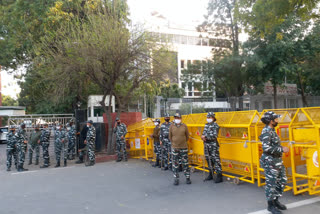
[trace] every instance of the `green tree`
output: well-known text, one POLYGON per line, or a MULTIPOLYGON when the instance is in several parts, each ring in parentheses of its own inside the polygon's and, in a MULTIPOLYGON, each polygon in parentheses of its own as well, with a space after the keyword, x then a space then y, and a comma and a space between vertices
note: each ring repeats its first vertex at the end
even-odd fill
POLYGON ((254 75, 263 82, 270 81, 273 86, 274 104, 274 108, 278 108, 277 101, 277 87, 281 86, 285 83, 285 79, 293 72, 297 72, 299 70, 297 66, 298 53, 306 56, 306 52, 302 53, 304 49, 300 49, 304 46, 299 45, 300 41, 304 39, 305 35, 305 30, 309 23, 300 19, 297 15, 292 15, 279 25, 274 27, 273 30, 262 38, 258 32, 256 34, 252 34, 247 42, 246 41, 245 48, 247 53, 252 56, 251 61, 256 60, 256 64, 259 69, 252 73, 254 75))
POLYGON ((241 21, 246 27, 247 32, 255 34, 258 34, 262 37, 273 32, 275 27, 282 25, 286 20, 290 16, 294 14, 301 20, 306 21, 319 17, 319 8, 318 6, 319 0, 259 0, 240 0, 239 3, 240 12, 239 15, 241 21))
POLYGON ((6 95, 2 95, 2 105, 5 106, 17 106, 19 105, 18 101, 10 96, 6 95))
MULTIPOLYGON (((230 103, 234 111, 236 108, 236 100, 238 100, 240 109, 243 106, 242 97, 244 93, 245 85, 246 80, 242 69, 243 61, 240 52, 241 45, 239 40, 239 36, 242 27, 239 21, 239 10, 240 12, 239 4, 240 0, 210 0, 208 6, 208 13, 205 17, 205 21, 197 28, 201 32, 206 32, 218 39, 210 39, 216 42, 209 44, 214 46, 212 52, 213 56, 205 63, 200 63, 194 67, 191 67, 191 70, 196 70, 201 68, 200 72, 204 77, 197 77, 194 75, 188 75, 191 81, 206 81, 210 83, 207 85, 203 85, 203 88, 207 90, 208 88, 216 90, 220 94, 224 94, 229 98, 237 98, 235 99, 229 99, 235 101, 230 103)), ((190 73, 187 69, 184 74, 190 73)), ((196 72, 190 71, 194 74, 196 72)))
POLYGON ((111 100, 106 107, 105 100, 108 95, 110 100, 115 95, 118 110, 118 114, 125 109, 135 90, 138 90, 142 83, 160 79, 167 70, 166 65, 163 61, 167 58, 165 53, 168 52, 164 47, 157 44, 151 36, 142 29, 135 26, 128 28, 131 24, 127 17, 128 13, 126 1, 116 0, 118 1, 104 1, 99 3, 92 8, 90 5, 85 5, 86 10, 84 10, 86 21, 76 17, 61 26, 60 31, 51 37, 42 39, 37 45, 36 53, 37 57, 35 64, 39 65, 39 69, 46 69, 46 73, 52 73, 46 76, 59 78, 62 83, 60 89, 69 88, 69 83, 63 81, 68 77, 82 75, 98 86, 103 95, 103 98, 100 103, 103 107, 108 119, 109 130, 108 141, 108 152, 113 153, 111 106, 111 100))

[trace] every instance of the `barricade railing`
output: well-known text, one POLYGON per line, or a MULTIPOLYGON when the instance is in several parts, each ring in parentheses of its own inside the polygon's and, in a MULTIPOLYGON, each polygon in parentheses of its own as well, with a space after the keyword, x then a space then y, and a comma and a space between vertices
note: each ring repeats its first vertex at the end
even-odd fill
POLYGON ((319 158, 318 154, 320 153, 320 110, 319 106, 314 108, 303 108, 298 110, 295 115, 290 125, 290 139, 292 142, 290 146, 292 152, 290 156, 292 165, 292 172, 293 192, 295 195, 307 192, 311 195, 320 193, 320 179, 319 158), (297 153, 301 158, 297 160, 295 156, 297 153))
MULTIPOLYGON (((320 108, 305 108, 303 109, 284 109, 270 110, 282 116, 279 121, 276 131, 281 139, 281 144, 290 148, 290 152, 283 154, 283 160, 286 170, 288 178, 288 184, 284 191, 293 190, 293 194, 299 194, 308 191, 310 195, 320 193, 320 172, 318 163, 320 148, 320 108)), ((261 123, 260 118, 268 110, 264 110, 260 115, 257 111, 227 112, 220 112, 216 113, 217 123, 220 127, 218 138, 223 175, 233 179, 234 183, 239 184, 240 181, 254 183, 256 179, 258 186, 266 185, 264 182, 265 178, 264 171, 260 164, 260 159, 262 152, 262 144, 259 139, 262 130, 265 125, 261 123)), ((206 113, 197 114, 183 115, 182 120, 188 127, 190 135, 188 144, 189 154, 189 162, 192 171, 199 170, 208 172, 208 166, 204 154, 204 145, 201 137, 206 121, 206 113)), ((153 119, 147 119, 128 127, 127 142, 130 144, 129 157, 150 160, 155 160, 152 135, 154 127, 153 119)), ((160 118, 162 124, 164 119, 160 118)))

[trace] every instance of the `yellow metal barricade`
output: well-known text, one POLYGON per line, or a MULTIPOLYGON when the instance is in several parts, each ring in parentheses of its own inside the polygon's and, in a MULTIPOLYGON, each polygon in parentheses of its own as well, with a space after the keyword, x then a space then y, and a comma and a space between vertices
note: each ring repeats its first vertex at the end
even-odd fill
POLYGON ((314 108, 303 108, 298 110, 293 118, 292 122, 290 124, 290 141, 292 141, 291 148, 291 158, 292 169, 293 191, 295 195, 305 192, 309 192, 310 195, 320 193, 320 179, 319 158, 318 154, 320 153, 320 107, 314 108), (296 155, 299 154, 300 160, 297 160, 296 155))
MULTIPOLYGON (((272 111, 281 116, 281 118, 279 118, 279 122, 277 127, 275 129, 280 138, 282 147, 283 146, 290 147, 289 131, 289 127, 292 120, 292 119, 297 111, 297 109, 265 109, 261 114, 262 117, 265 112, 272 111)), ((264 170, 265 169, 261 168, 259 160, 262 154, 262 144, 259 140, 258 138, 261 134, 262 129, 266 126, 259 120, 257 124, 256 125, 257 137, 256 142, 257 142, 256 146, 256 150, 259 153, 255 156, 259 159, 256 160, 257 164, 257 177, 258 185, 259 187, 264 185, 266 184, 261 181, 265 179, 264 170)), ((292 151, 288 152, 290 153, 284 153, 283 155, 283 159, 284 165, 286 168, 287 175, 288 179, 288 184, 292 183, 291 160, 290 154, 292 151)), ((299 153, 294 152, 295 160, 296 160, 296 164, 303 165, 304 163, 300 161, 300 158, 299 153)), ((287 185, 285 189, 285 191, 291 190, 292 186, 287 185)))
POLYGON ((130 146, 130 148, 128 152, 130 158, 146 159, 147 160, 153 157, 152 142, 150 135, 150 125, 154 127, 153 122, 150 118, 144 120, 137 123, 133 124, 128 127, 128 134, 126 135, 126 139, 130 146))
MULTIPOLYGON (((229 177, 234 178, 235 183, 239 183, 239 180, 251 183, 255 183, 255 177, 256 165, 254 156, 255 152, 253 151, 255 147, 251 142, 255 140, 255 130, 256 124, 260 117, 257 111, 245 111, 241 112, 220 112, 216 113, 217 124, 221 127, 218 136, 218 141, 220 145, 220 154, 222 165, 223 175, 229 177)), ((188 127, 190 133, 189 148, 189 162, 197 169, 206 171, 207 164, 205 163, 203 142, 202 142, 201 137, 206 120, 206 114, 192 114, 184 118, 183 121, 188 127)))

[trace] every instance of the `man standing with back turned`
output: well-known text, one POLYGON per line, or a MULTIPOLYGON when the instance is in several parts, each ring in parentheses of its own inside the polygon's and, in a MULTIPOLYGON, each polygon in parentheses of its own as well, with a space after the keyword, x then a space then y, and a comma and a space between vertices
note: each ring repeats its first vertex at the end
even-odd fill
POLYGON ((125 136, 127 133, 127 129, 125 124, 120 122, 122 121, 118 118, 116 118, 116 123, 114 128, 114 132, 116 135, 116 153, 118 157, 117 162, 120 162, 124 157, 124 161, 127 161, 127 154, 126 149, 125 136))

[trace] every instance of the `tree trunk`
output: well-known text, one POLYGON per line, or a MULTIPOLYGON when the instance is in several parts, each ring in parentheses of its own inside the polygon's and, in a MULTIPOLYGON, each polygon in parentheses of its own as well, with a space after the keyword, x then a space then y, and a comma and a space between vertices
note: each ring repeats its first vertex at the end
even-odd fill
POLYGON ((109 101, 108 110, 107 107, 105 104, 106 94, 104 96, 102 102, 101 100, 101 105, 102 105, 106 114, 106 115, 108 122, 108 135, 107 154, 113 154, 112 147, 113 128, 112 119, 112 113, 111 109, 112 105, 112 93, 110 93, 109 96, 109 101))
POLYGON ((300 71, 297 71, 299 84, 300 84, 301 92, 302 99, 303 105, 303 107, 308 107, 308 105, 305 93, 303 84, 301 76, 300 71))
POLYGON ((274 109, 277 109, 278 105, 277 104, 277 85, 275 84, 273 84, 273 88, 274 100, 274 109))

